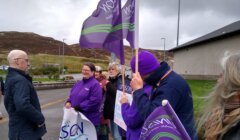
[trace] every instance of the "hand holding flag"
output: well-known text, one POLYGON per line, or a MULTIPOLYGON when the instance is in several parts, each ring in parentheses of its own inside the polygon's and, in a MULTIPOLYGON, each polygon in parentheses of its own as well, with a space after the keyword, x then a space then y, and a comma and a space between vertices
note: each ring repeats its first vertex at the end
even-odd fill
POLYGON ((126 103, 128 103, 129 102, 127 97, 126 93, 124 93, 121 95, 120 102, 121 104, 126 103))

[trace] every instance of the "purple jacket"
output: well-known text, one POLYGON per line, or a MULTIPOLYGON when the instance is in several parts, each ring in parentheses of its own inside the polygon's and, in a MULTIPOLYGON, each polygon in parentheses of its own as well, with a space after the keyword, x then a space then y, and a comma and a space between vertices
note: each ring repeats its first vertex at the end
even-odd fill
POLYGON ((72 87, 69 99, 68 98, 68 102, 70 102, 73 108, 74 107, 79 106, 81 110, 82 113, 95 125, 99 125, 100 123, 100 113, 99 111, 102 99, 102 90, 100 86, 98 81, 93 77, 88 78, 90 79, 84 79, 80 81, 79 81, 72 87))
MULTIPOLYGON (((126 103, 122 104, 121 108, 123 119, 126 125, 127 125, 127 129, 126 138, 128 140, 139 140, 143 124, 144 124, 144 120, 141 119, 140 114, 138 110, 135 102, 133 101, 131 105, 131 107, 129 103, 126 103)), ((144 90, 150 97, 150 95, 152 88, 151 86, 147 85, 144 86, 144 90)))

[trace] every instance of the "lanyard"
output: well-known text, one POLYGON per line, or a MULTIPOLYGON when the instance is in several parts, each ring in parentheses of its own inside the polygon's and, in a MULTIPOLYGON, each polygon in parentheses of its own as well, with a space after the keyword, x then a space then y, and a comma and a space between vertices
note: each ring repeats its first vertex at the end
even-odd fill
POLYGON ((167 71, 168 72, 164 74, 161 78, 157 84, 158 87, 160 85, 160 81, 161 81, 167 77, 172 71, 172 69, 171 69, 167 71))
MULTIPOLYGON (((173 70, 171 69, 169 70, 164 74, 156 85, 157 87, 154 87, 152 91, 153 93, 159 85, 160 87, 160 84, 161 80, 165 79, 173 70)), ((150 97, 151 99, 151 96, 150 97)))

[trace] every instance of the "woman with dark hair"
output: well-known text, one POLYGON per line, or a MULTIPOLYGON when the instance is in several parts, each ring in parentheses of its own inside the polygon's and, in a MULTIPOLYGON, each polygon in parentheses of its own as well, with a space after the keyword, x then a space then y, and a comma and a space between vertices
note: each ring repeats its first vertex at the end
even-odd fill
POLYGON ((98 133, 100 122, 100 114, 99 110, 101 105, 102 99, 102 90, 100 86, 98 81, 96 80, 94 76, 94 72, 96 71, 94 64, 90 62, 87 62, 83 64, 82 71, 83 78, 82 80, 77 82, 72 88, 70 92, 70 95, 65 105, 66 109, 67 108, 73 107, 76 111, 83 113, 95 126, 98 133))
POLYGON ((229 56, 225 56, 222 60, 222 68, 223 72, 216 85, 214 89, 207 98, 206 106, 203 109, 202 114, 198 122, 198 132, 203 134, 204 139, 209 140, 240 140, 240 54, 234 54, 229 56))

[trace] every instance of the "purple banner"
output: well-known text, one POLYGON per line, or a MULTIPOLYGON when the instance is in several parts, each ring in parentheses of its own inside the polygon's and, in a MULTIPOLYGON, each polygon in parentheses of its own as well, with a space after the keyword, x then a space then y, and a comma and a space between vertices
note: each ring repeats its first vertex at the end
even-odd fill
POLYGON ((134 43, 134 38, 135 22, 135 0, 128 0, 122 9, 122 16, 123 32, 123 38, 126 38, 130 44, 131 47, 134 48, 135 48, 134 43))
POLYGON ((83 25, 79 42, 80 42, 80 47, 87 48, 103 48, 108 51, 111 52, 115 53, 118 58, 120 59, 122 65, 123 64, 124 64, 123 42, 122 23, 121 4, 121 0, 101 0, 98 4, 97 8, 90 17, 89 17, 84 21, 83 25))
POLYGON ((162 102, 163 106, 168 114, 172 116, 172 119, 178 130, 181 134, 184 140, 191 140, 190 136, 189 136, 180 120, 170 104, 167 100, 163 100, 162 102))
POLYGON ((173 115, 172 112, 170 104, 168 104, 166 108, 166 106, 161 106, 155 109, 145 121, 141 132, 140 139, 141 140, 156 140, 160 139, 163 140, 173 140, 171 139, 178 140, 190 140, 188 134, 186 133, 188 137, 182 133, 184 131, 180 129, 179 128, 179 122, 181 125, 181 122, 175 117, 179 118, 178 117, 173 115))

